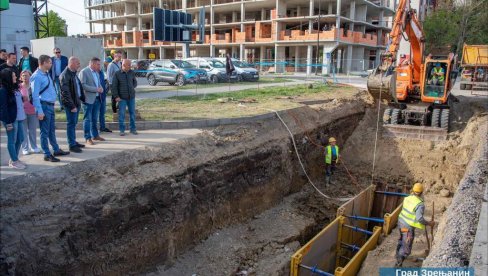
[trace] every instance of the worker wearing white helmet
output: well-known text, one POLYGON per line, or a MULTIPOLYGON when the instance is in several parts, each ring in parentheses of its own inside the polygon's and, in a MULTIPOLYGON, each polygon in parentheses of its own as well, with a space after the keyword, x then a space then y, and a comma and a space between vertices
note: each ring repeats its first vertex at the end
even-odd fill
POLYGON ((336 144, 336 140, 334 137, 330 137, 329 139, 329 143, 330 144, 325 147, 325 153, 326 175, 326 185, 331 184, 332 184, 332 182, 331 178, 336 168, 336 164, 338 163, 340 155, 339 154, 339 148, 336 144))
POLYGON ((405 259, 410 255, 415 234, 415 228, 424 230, 426 225, 433 227, 436 222, 425 220, 424 215, 425 205, 422 197, 423 189, 423 185, 420 183, 415 183, 409 196, 405 197, 402 206, 402 210, 399 216, 398 220, 400 235, 398 242, 396 253, 396 267, 401 267, 405 259))

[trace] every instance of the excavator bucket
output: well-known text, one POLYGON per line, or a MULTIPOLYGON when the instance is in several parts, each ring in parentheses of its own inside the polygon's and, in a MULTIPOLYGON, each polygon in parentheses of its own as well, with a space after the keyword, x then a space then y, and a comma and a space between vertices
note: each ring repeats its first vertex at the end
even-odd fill
POLYGON ((393 101, 397 102, 396 93, 396 75, 395 73, 387 75, 381 70, 377 68, 368 76, 367 83, 367 88, 369 93, 373 96, 375 100, 384 99, 388 101, 393 101))
POLYGON ((401 125, 383 124, 383 136, 385 137, 402 138, 420 140, 439 141, 443 141, 447 140, 448 133, 447 129, 436 127, 423 126, 405 125, 401 125))

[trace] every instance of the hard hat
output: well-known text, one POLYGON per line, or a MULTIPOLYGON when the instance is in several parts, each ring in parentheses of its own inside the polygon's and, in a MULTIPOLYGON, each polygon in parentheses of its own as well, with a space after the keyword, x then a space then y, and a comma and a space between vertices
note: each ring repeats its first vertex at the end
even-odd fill
POLYGON ((440 63, 436 63, 435 66, 440 66, 440 63))
POLYGON ((115 48, 114 50, 113 48, 110 52, 110 54, 115 54, 116 52, 115 48))
POLYGON ((330 142, 328 143, 335 142, 336 142, 336 139, 334 137, 330 137, 328 141, 330 142))
POLYGON ((423 185, 420 183, 415 183, 412 189, 412 192, 418 193, 422 193, 423 191, 423 185))

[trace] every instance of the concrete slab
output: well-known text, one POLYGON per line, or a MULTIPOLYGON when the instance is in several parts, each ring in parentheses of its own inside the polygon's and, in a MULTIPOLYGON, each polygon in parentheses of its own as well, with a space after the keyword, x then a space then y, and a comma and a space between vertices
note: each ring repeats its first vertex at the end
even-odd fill
MULTIPOLYGON (((128 133, 123 137, 119 136, 118 130, 111 133, 103 133, 101 136, 107 140, 103 142, 98 142, 93 146, 87 145, 82 153, 72 153, 65 157, 61 157, 61 162, 57 163, 47 162, 43 160, 43 154, 32 154, 25 156, 20 153, 20 160, 27 164, 27 170, 17 170, 8 167, 9 156, 6 145, 7 139, 5 129, 2 127, 0 131, 0 179, 48 169, 60 166, 64 166, 74 162, 78 162, 101 157, 124 150, 157 145, 163 143, 173 142, 179 139, 186 138, 202 132, 196 129, 160 130, 147 130, 139 131, 139 135, 136 136, 128 133)), ((68 150, 65 130, 57 130, 57 140, 62 150, 68 150)), ((85 145, 82 131, 77 131, 77 141, 85 145)), ((39 132, 37 138, 39 142, 39 132)))

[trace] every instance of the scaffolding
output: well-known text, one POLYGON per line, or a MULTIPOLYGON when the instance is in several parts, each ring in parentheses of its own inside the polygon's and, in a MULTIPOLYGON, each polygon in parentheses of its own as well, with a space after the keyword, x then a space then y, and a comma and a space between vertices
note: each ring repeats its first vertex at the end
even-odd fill
POLYGON ((35 34, 36 38, 44 38, 49 37, 48 18, 48 11, 47 0, 32 0, 34 23, 35 34))

